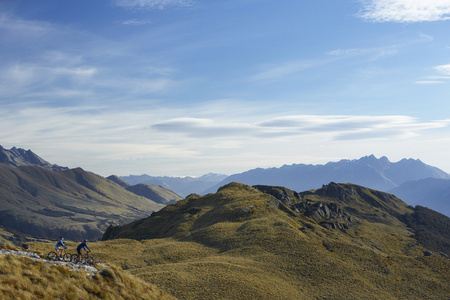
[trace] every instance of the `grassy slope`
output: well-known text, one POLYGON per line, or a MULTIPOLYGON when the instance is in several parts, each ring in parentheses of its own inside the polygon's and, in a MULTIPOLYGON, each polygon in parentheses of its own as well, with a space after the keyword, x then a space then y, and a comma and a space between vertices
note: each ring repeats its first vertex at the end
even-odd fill
POLYGON ((99 237, 110 223, 127 222, 147 216, 152 211, 164 207, 146 198, 135 195, 114 183, 90 172, 86 172, 81 169, 75 169, 56 172, 50 171, 37 167, 21 167, 17 168, 5 167, 0 167, 0 214, 2 218, 1 225, 32 235, 40 237, 55 237, 63 234, 67 237, 80 239, 86 237, 90 239, 99 237))
POLYGON ((151 199, 157 203, 160 203, 166 205, 173 202, 183 199, 183 198, 174 192, 161 186, 145 184, 139 184, 135 185, 126 187, 127 190, 137 195, 145 197, 151 199))
POLYGON ((157 287, 131 275, 116 267, 109 267, 92 276, 83 271, 73 271, 64 267, 47 265, 42 261, 11 255, 0 255, 0 298, 3 299, 168 299, 175 299, 157 288, 157 287))
POLYGON ((352 185, 343 185, 332 192, 322 190, 307 196, 325 202, 337 201, 341 197, 342 205, 351 208, 359 220, 354 228, 344 231, 324 229, 313 219, 296 214, 292 211, 279 209, 272 205, 274 197, 241 184, 229 184, 217 193, 201 197, 194 196, 167 207, 150 218, 131 223, 113 232, 118 239, 104 241, 90 245, 99 259, 106 262, 112 262, 181 299, 323 299, 443 299, 450 294, 450 262, 439 255, 423 256, 424 247, 418 244, 406 226, 388 213, 410 212, 410 208, 397 199, 352 185), (370 221, 363 220, 362 216, 368 217, 370 221), (377 207, 370 212, 371 205, 377 207), (120 239, 126 237, 138 240, 120 239))

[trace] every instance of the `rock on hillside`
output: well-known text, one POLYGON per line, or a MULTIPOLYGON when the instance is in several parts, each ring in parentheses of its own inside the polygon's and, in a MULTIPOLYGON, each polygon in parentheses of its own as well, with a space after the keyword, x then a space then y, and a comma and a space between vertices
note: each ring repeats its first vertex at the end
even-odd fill
POLYGON ((6 165, 15 167, 22 166, 39 166, 47 169, 56 171, 68 169, 69 168, 59 166, 57 165, 51 164, 40 157, 34 153, 30 150, 26 150, 19 148, 14 147, 8 150, 0 146, 0 165, 6 165))
POLYGON ((114 262, 182 299, 380 299, 429 298, 442 299, 450 295, 449 276, 450 260, 445 256, 450 247, 445 240, 450 233, 437 230, 449 225, 449 219, 444 217, 436 225, 430 220, 435 218, 433 211, 424 213, 409 206, 395 196, 356 185, 331 183, 317 190, 299 193, 280 186, 250 186, 237 183, 231 183, 220 188, 217 193, 201 196, 193 194, 154 213, 149 217, 121 226, 111 227, 104 233, 103 251, 114 262), (424 226, 440 244, 421 239, 417 232, 424 229, 419 226, 424 226), (116 254, 116 248, 134 255, 126 258, 116 254), (424 218, 429 220, 428 224, 422 222, 424 218))

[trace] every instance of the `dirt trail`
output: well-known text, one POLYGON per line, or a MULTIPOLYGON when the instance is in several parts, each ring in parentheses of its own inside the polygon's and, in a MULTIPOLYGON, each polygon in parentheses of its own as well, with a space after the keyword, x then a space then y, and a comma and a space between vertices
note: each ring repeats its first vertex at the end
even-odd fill
MULTIPOLYGON (((88 265, 76 263, 59 261, 50 261, 41 257, 41 256, 36 253, 31 251, 17 250, 4 249, 0 249, 0 255, 14 255, 18 256, 27 257, 31 259, 44 261, 48 265, 54 265, 63 266, 71 269, 77 271, 86 271, 90 276, 100 271, 96 267, 88 265)), ((103 267, 105 265, 99 264, 103 267)))

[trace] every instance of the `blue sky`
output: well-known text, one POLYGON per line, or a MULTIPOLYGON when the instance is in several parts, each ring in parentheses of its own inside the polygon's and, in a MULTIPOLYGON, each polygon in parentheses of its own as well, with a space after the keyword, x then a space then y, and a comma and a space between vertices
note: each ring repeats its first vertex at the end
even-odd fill
POLYGON ((209 172, 232 174, 258 167, 275 167, 296 163, 319 164, 342 159, 356 159, 365 155, 386 156, 392 161, 408 158, 419 159, 450 173, 450 124, 450 0, 319 0, 315 1, 233 0, 126 0, 66 1, 2 0, 0 4, 0 103, 0 146, 30 149, 52 163, 70 167, 80 167, 104 176, 139 174, 181 176, 199 176, 209 172))

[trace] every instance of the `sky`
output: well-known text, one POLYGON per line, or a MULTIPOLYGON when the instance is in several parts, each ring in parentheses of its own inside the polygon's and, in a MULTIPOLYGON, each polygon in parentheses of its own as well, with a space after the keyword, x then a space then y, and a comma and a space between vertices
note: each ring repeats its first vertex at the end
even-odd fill
POLYGON ((322 164, 343 159, 357 159, 367 155, 386 156, 393 162, 406 158, 418 159, 450 173, 450 0, 283 0, 76 0, 0 0, 0 145, 8 149, 13 147, 29 149, 51 163, 72 168, 79 167, 100 175, 200 176, 210 172, 230 175, 259 167, 266 168, 294 164, 322 164))

